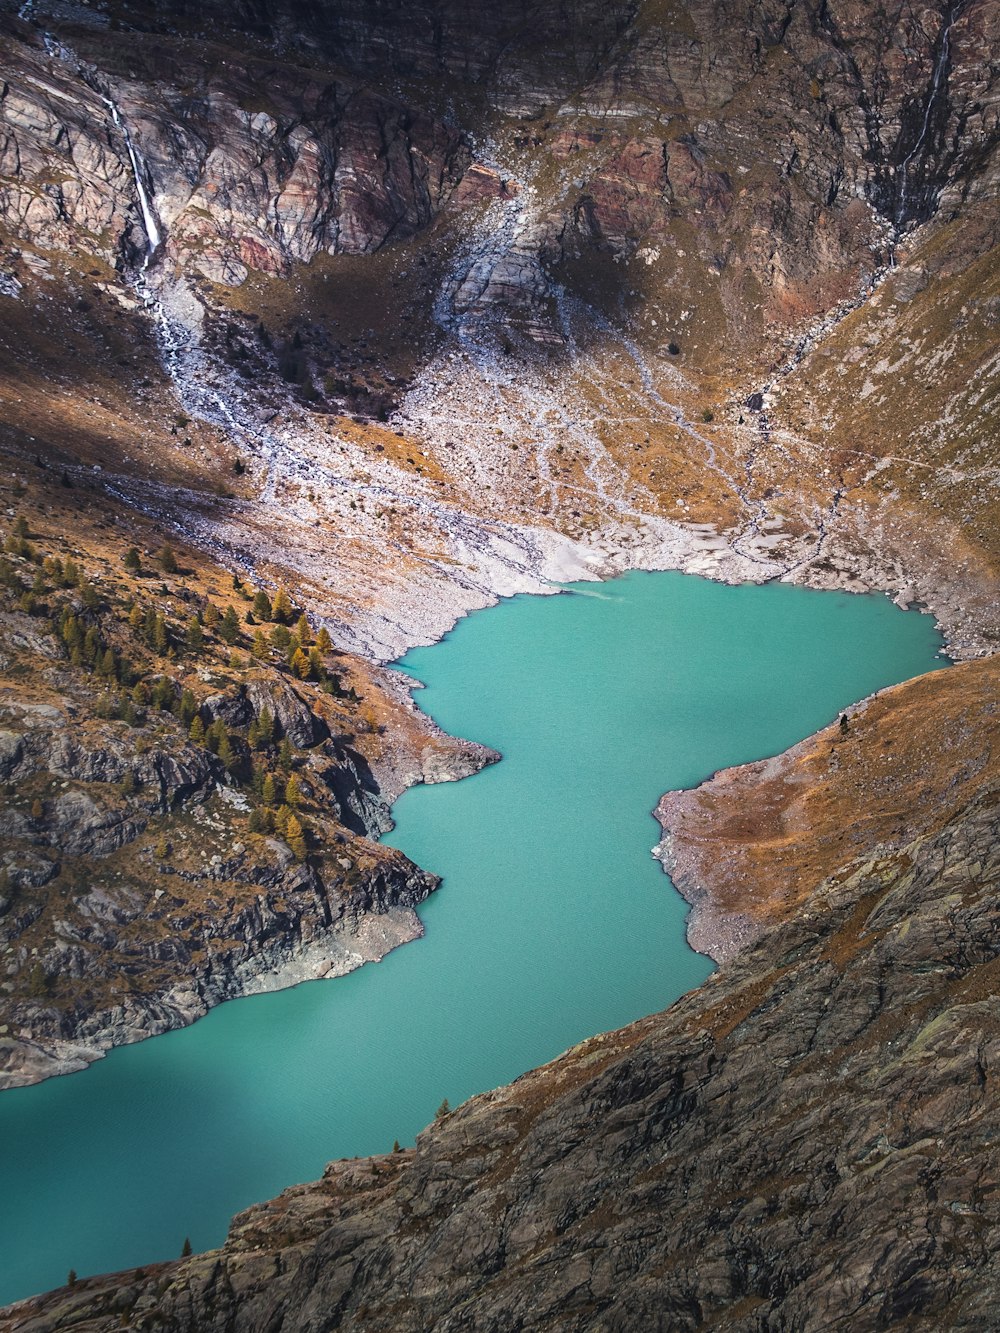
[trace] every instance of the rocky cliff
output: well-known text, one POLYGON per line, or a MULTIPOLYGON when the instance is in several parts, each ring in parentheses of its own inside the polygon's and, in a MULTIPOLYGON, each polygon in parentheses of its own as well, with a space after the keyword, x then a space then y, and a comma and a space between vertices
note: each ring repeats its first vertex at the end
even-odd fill
POLYGON ((18 516, 8 525, 0 567, 0 849, 0 1088, 79 1069, 109 1048, 189 1023, 226 998, 347 971, 420 934, 415 908, 437 881, 373 838, 390 826, 389 803, 405 784, 465 775, 492 757, 480 747, 449 741, 416 713, 400 681, 334 649, 305 619, 272 612, 265 591, 242 586, 199 553, 148 545, 163 534, 82 489, 33 479, 13 484, 18 516), (58 514, 73 514, 69 541, 58 514))
POLYGON ((143 1329, 190 1330, 663 1329, 988 1328, 997 1299, 996 1143, 998 792, 994 784, 943 828, 814 887, 807 906, 667 1013, 586 1043, 505 1089, 473 1099, 420 1135, 414 1152, 330 1165, 323 1179, 238 1216, 222 1250, 146 1271, 90 1280, 8 1311, 2 1326, 13 1331, 143 1329))

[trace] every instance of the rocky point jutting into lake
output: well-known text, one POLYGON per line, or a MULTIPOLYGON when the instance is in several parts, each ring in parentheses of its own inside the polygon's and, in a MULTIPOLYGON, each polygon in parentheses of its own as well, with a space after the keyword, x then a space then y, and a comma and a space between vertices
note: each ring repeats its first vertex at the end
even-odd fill
POLYGON ((987 1327, 991 1308, 994 952, 998 563, 997 0, 952 0, 876 9, 852 0, 406 2, 0 0, 0 527, 0 1076, 6 1089, 86 1064, 105 1049, 186 1024, 222 999, 347 969, 420 932, 415 911, 436 878, 377 839, 404 787, 475 773, 493 753, 435 730, 385 664, 498 598, 638 568, 683 570, 717 580, 881 592, 933 614, 955 666, 886 691, 809 740, 660 801, 663 862, 694 905, 693 941, 724 960, 718 975, 676 1005, 442 1116, 412 1150, 346 1166, 238 1217, 222 1251, 64 1290, 0 1316, 8 1328, 558 1328, 987 1327))

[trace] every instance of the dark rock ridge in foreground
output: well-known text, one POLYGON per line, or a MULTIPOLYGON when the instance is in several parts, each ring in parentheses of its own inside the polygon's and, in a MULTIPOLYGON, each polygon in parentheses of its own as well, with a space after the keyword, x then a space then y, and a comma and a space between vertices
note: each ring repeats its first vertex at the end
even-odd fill
POLYGON ((587 1042, 502 1090, 475 1098, 421 1134, 414 1152, 330 1165, 322 1180, 237 1216, 224 1249, 169 1265, 87 1281, 10 1310, 0 1324, 7 1331, 142 1329, 256 1331, 384 1330, 639 1329, 990 1328, 1000 1293, 1000 1274, 991 1259, 1000 1240, 996 1131, 1000 912, 1000 792, 994 784, 939 832, 821 884, 806 910, 665 1013, 587 1042))

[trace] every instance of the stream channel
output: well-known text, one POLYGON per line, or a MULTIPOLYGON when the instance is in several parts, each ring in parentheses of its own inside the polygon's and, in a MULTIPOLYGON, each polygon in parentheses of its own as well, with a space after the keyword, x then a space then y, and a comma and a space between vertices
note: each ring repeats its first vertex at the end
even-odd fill
POLYGON ((876 690, 941 665, 941 641, 929 616, 897 610, 886 597, 815 592, 781 584, 730 587, 675 573, 632 573, 610 583, 575 585, 568 595, 514 598, 462 620, 442 643, 410 652, 401 668, 425 683, 416 700, 446 729, 501 750, 504 761, 462 782, 411 789, 396 803, 390 841, 445 882, 421 909, 425 937, 348 976, 227 1003, 190 1028, 117 1050, 85 1072, 0 1094, 0 1304, 63 1283, 70 1268, 82 1275, 176 1257, 186 1236, 197 1250, 221 1244, 232 1213, 319 1173, 330 1158, 386 1152, 396 1139, 408 1145, 439 1107, 501 1084, 586 1037, 661 1009, 704 979, 713 966, 684 942, 685 905, 649 853, 660 833, 650 813, 663 790, 694 785, 721 767, 777 753, 835 718, 840 710, 876 690))

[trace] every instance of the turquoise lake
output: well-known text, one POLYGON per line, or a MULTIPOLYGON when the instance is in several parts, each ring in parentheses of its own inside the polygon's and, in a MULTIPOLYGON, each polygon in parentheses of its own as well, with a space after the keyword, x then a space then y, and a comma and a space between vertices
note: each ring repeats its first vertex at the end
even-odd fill
POLYGON ((347 977, 228 1003, 191 1028, 115 1052, 83 1073, 0 1095, 0 1304, 63 1283, 70 1267, 81 1275, 178 1256, 185 1236, 197 1250, 220 1244, 233 1212, 319 1174, 330 1158, 381 1152, 412 1141, 446 1096, 453 1105, 554 1056, 578 1040, 661 1009, 705 977, 712 966, 684 943, 685 906, 649 853, 659 831, 649 812, 665 789, 693 785, 720 767, 778 752, 836 717, 842 708, 879 688, 940 666, 940 640, 929 617, 899 611, 885 598, 822 593, 781 585, 728 587, 673 573, 634 573, 610 583, 576 585, 569 595, 515 598, 461 621, 442 644, 409 653, 401 666, 428 685, 416 699, 445 729, 494 746, 505 759, 468 781, 410 790, 393 808, 398 825, 388 839, 445 882, 421 909, 426 937, 347 977))

